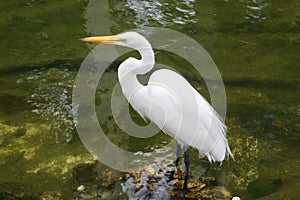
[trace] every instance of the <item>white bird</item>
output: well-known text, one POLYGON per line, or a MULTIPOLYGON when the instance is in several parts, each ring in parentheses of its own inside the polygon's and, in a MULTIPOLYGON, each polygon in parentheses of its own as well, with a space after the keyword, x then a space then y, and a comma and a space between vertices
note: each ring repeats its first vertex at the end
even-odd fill
MULTIPOLYGON (((145 120, 150 120, 156 124, 162 131, 175 139, 177 143, 177 157, 175 161, 175 168, 177 167, 182 151, 184 151, 184 160, 186 168, 184 183, 184 190, 187 190, 187 181, 188 177, 190 160, 187 151, 188 146, 198 149, 200 155, 205 155, 210 162, 218 161, 222 162, 226 156, 232 155, 226 136, 227 127, 213 108, 190 84, 184 77, 172 70, 164 69, 157 70, 151 75, 147 85, 143 85, 137 80, 137 75, 149 72, 154 66, 155 62, 155 58, 153 50, 148 40, 141 35, 135 32, 127 32, 112 36, 87 37, 80 40, 87 42, 92 42, 108 44, 113 44, 128 47, 137 50, 141 56, 141 60, 130 57, 120 64, 118 71, 118 77, 123 93, 136 112, 145 120)), ((175 169, 171 172, 171 177, 173 177, 175 169)))

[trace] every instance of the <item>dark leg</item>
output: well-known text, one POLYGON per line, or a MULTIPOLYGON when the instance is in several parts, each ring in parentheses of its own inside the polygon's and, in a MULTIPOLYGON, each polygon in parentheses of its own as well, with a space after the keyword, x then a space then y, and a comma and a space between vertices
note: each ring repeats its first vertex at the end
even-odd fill
POLYGON ((170 174, 170 179, 171 181, 174 177, 175 170, 177 169, 178 163, 179 163, 182 152, 182 150, 181 145, 177 143, 176 154, 176 160, 174 162, 174 167, 170 174))
POLYGON ((186 168, 185 171, 184 182, 184 186, 183 188, 184 192, 187 192, 187 185, 189 172, 190 158, 187 150, 185 149, 184 155, 184 159, 185 167, 186 168))

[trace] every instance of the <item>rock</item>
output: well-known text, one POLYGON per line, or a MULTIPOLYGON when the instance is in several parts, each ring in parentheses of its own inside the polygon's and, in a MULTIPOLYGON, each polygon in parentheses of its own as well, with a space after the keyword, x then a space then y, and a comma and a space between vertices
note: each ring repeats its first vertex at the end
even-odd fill
POLYGON ((21 199, 27 200, 38 199, 38 196, 34 196, 34 194, 32 194, 32 190, 31 186, 22 183, 16 182, 9 182, 5 183, 1 183, 0 186, 0 199, 16 200, 21 199))
POLYGON ((48 192, 44 192, 39 198, 39 200, 62 200, 63 198, 61 194, 57 192, 47 191, 48 192))
MULTIPOLYGON (((113 169, 105 168, 101 167, 101 165, 93 164, 84 164, 77 165, 73 170, 73 176, 76 181, 76 190, 73 194, 73 199, 133 199, 155 199, 159 200, 176 199, 183 199, 183 183, 184 173, 180 172, 176 172, 174 176, 174 180, 169 180, 167 169, 159 164, 147 165, 137 173, 128 173, 126 174, 113 169), (84 186, 79 184, 85 182, 84 186)), ((219 182, 213 177, 208 177, 202 178, 196 177, 191 174, 190 175, 188 186, 189 191, 185 195, 185 199, 201 199, 212 200, 217 199, 228 200, 232 198, 231 193, 219 182)))
POLYGON ((232 196, 230 192, 223 186, 212 177, 199 178, 198 180, 189 180, 188 185, 188 192, 183 197, 182 187, 183 189, 183 183, 184 181, 182 180, 184 176, 181 172, 179 178, 180 180, 176 183, 174 188, 170 193, 173 198, 181 198, 185 197, 187 199, 204 199, 208 200, 223 199, 221 200, 231 199, 232 196))
POLYGON ((280 179, 272 179, 274 180, 268 179, 260 178, 256 180, 249 183, 248 188, 249 193, 250 193, 253 198, 258 198, 272 194, 279 190, 279 189, 283 184, 282 180, 280 179))
POLYGON ((99 186, 104 187, 109 187, 115 184, 115 182, 119 181, 123 179, 124 173, 117 170, 111 169, 106 169, 102 171, 98 171, 97 182, 99 186))
POLYGON ((95 170, 95 163, 80 163, 73 168, 72 173, 73 179, 76 185, 80 185, 86 183, 91 183, 95 182, 97 174, 95 170))
POLYGON ((85 189, 84 185, 81 185, 77 187, 77 191, 82 192, 85 190, 85 189))
POLYGON ((20 137, 25 135, 27 130, 25 129, 27 128, 18 128, 14 133, 13 135, 16 137, 20 137))
POLYGON ((184 173, 180 172, 176 172, 174 176, 174 180, 170 181, 166 174, 167 174, 167 170, 157 165, 150 165, 141 170, 141 172, 128 175, 125 183, 122 183, 122 188, 124 193, 126 193, 129 199, 144 199, 142 198, 151 199, 183 199, 181 198, 190 199, 201 199, 212 200, 217 199, 228 200, 232 198, 231 193, 220 183, 213 177, 200 178, 194 177, 191 173, 188 183, 188 191, 184 196, 183 189, 184 177, 184 173))

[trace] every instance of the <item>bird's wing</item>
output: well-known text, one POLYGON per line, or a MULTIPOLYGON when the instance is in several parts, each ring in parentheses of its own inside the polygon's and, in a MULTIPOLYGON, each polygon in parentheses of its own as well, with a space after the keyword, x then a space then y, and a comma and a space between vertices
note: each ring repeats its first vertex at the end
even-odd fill
POLYGON ((198 149, 202 153, 206 155, 210 161, 222 161, 226 154, 231 154, 226 137, 226 126, 212 107, 190 84, 183 76, 173 71, 166 69, 162 69, 154 72, 151 76, 148 83, 149 97, 151 98, 152 106, 158 105, 165 110, 161 113, 156 111, 154 112, 150 112, 150 119, 154 122, 165 132, 173 137, 182 144, 186 144, 198 149), (162 113, 169 116, 162 122, 162 113), (157 117, 154 113, 158 113, 157 117))

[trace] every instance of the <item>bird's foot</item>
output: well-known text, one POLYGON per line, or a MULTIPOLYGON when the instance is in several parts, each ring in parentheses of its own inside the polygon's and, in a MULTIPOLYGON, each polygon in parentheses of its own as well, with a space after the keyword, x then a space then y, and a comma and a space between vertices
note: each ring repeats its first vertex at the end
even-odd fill
POLYGON ((174 189, 173 191, 174 193, 174 197, 177 199, 184 199, 188 198, 187 194, 190 192, 189 188, 185 188, 187 189, 174 189))
POLYGON ((173 171, 167 171, 165 174, 165 175, 168 179, 168 181, 171 181, 175 179, 174 177, 175 171, 171 170, 173 171))

